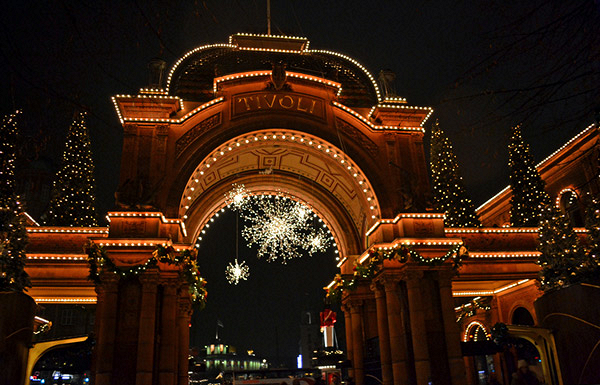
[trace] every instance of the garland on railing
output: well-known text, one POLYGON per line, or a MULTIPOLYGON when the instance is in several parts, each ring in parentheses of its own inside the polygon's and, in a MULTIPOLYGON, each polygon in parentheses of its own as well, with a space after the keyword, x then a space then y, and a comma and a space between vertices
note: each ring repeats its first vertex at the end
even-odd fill
POLYGON ((170 245, 160 245, 153 251, 152 255, 145 263, 126 268, 122 268, 115 265, 113 261, 107 256, 106 249, 91 242, 86 245, 84 249, 88 256, 89 272, 88 278, 96 284, 101 284, 101 271, 109 271, 124 277, 140 274, 149 268, 156 266, 159 262, 183 267, 180 273, 189 286, 189 292, 194 303, 198 305, 201 309, 205 307, 207 294, 206 285, 206 280, 202 278, 197 265, 197 254, 196 249, 189 250, 187 249, 177 253, 175 249, 170 245))
POLYGON ((344 278, 339 274, 335 275, 333 285, 323 288, 326 292, 325 300, 329 302, 336 302, 340 300, 344 290, 353 290, 356 286, 358 279, 372 279, 381 269, 383 260, 396 260, 402 263, 408 262, 409 260, 419 265, 432 266, 439 266, 449 259, 453 259, 453 269, 456 269, 462 265, 462 260, 468 256, 468 252, 466 248, 463 244, 458 244, 451 248, 444 256, 436 257, 424 257, 409 246, 404 244, 400 244, 391 249, 384 249, 382 248, 369 250, 368 263, 362 264, 355 262, 354 273, 351 279, 344 278))
POLYGON ((461 305, 456 311, 457 317, 456 322, 459 323, 464 319, 476 315, 477 309, 481 309, 485 311, 491 310, 491 297, 485 297, 481 298, 474 298, 471 302, 461 305))

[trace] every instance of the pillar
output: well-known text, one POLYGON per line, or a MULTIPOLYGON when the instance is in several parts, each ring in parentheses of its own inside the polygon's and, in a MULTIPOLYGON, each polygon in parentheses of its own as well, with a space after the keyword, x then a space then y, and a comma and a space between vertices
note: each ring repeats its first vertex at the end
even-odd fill
POLYGON ((179 296, 177 314, 178 336, 178 350, 179 354, 178 361, 178 385, 188 385, 189 346, 189 325, 192 313, 192 309, 190 297, 187 294, 187 286, 181 289, 184 295, 179 296))
POLYGON ((390 277, 382 277, 381 281, 384 285, 389 332, 391 360, 394 384, 409 384, 412 376, 409 369, 408 342, 408 334, 406 330, 402 314, 402 305, 400 299, 400 293, 399 281, 390 277))
POLYGON ((98 303, 96 318, 97 329, 96 360, 96 372, 95 385, 110 385, 112 382, 112 373, 117 322, 118 288, 118 277, 111 273, 103 275, 101 284, 96 288, 98 295, 97 303, 98 303))
POLYGON ((142 286, 142 293, 140 315, 140 323, 138 337, 137 361, 136 376, 136 385, 143 385, 152 383, 154 356, 156 320, 156 316, 158 273, 154 268, 152 271, 147 271, 141 275, 139 279, 142 286))
POLYGON ((159 363, 159 383, 162 385, 176 385, 177 360, 176 347, 177 332, 176 334, 177 300, 177 285, 169 280, 164 281, 162 297, 162 309, 160 317, 160 332, 159 363))
POLYGON ((438 272, 438 279, 441 308, 446 342, 448 363, 451 377, 451 384, 456 385, 461 385, 465 384, 465 368, 460 345, 460 331, 456 321, 456 317, 455 313, 451 287, 451 278, 455 272, 451 270, 438 272))
POLYGON ((350 305, 352 326, 353 358, 354 380, 356 385, 364 385, 364 346, 362 312, 363 300, 351 300, 350 305))
MULTIPOLYGON (((346 340, 347 356, 348 360, 353 364, 354 360, 354 355, 352 331, 352 326, 351 309, 348 303, 344 303, 342 307, 344 313, 345 321, 345 330, 346 340)), ((354 377, 354 372, 351 366, 348 370, 349 377, 354 377)))
POLYGON ((388 324, 388 319, 386 301, 386 294, 381 284, 375 282, 371 284, 371 289, 375 294, 377 314, 377 321, 379 340, 381 366, 382 370, 382 385, 390 385, 394 384, 393 374, 391 361, 390 338, 388 324))
POLYGON ((417 385, 427 385, 430 379, 431 369, 425 321, 425 316, 421 292, 421 281, 424 276, 423 272, 418 270, 405 271, 405 277, 409 308, 409 313, 411 328, 411 333, 417 385))

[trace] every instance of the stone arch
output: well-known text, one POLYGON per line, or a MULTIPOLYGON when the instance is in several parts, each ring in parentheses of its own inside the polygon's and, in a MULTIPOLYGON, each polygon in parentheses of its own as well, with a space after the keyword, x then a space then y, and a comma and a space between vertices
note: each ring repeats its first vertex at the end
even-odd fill
POLYGON ((302 132, 286 130, 263 130, 236 137, 217 147, 201 160, 196 167, 188 176, 185 187, 180 195, 177 215, 187 221, 186 226, 191 237, 196 237, 203 226, 224 204, 226 194, 233 182, 242 183, 253 193, 278 192, 306 203, 316 211, 332 231, 342 253, 360 253, 364 243, 364 234, 372 220, 381 216, 378 201, 373 187, 365 173, 344 152, 327 142, 302 132))
POLYGON ((533 320, 533 316, 528 310, 521 306, 519 306, 513 310, 510 323, 514 325, 524 325, 531 326, 535 325, 535 321, 533 320))
POLYGON ((557 196, 556 201, 556 205, 558 209, 570 219, 571 223, 574 227, 582 227, 584 224, 583 216, 581 210, 580 198, 578 192, 573 188, 569 187, 561 190, 557 196))
POLYGON ((518 310, 520 308, 524 309, 530 315, 533 320, 533 325, 537 324, 537 319, 536 315, 535 310, 533 307, 533 304, 522 300, 518 300, 513 303, 508 314, 509 314, 508 320, 512 321, 515 316, 515 313, 517 310, 520 312, 523 310, 518 310))
POLYGON ((512 310, 511 320, 511 324, 518 325, 534 326, 535 322, 533 316, 529 311, 529 310, 521 306, 519 306, 512 310))
POLYGON ((464 330, 463 339, 464 342, 471 341, 478 341, 480 336, 483 336, 487 340, 491 339, 491 334, 487 327, 480 321, 474 320, 467 325, 464 330))

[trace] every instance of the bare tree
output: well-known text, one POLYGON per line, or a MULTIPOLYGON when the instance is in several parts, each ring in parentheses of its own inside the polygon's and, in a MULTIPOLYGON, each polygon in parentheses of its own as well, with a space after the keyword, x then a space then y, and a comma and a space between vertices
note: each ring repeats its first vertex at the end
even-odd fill
POLYGON ((473 128, 488 127, 492 125, 500 125, 505 127, 524 122, 542 132, 567 126, 581 127, 590 123, 596 116, 600 107, 600 0, 556 1, 534 0, 523 2, 489 1, 484 3, 481 12, 489 13, 483 19, 492 27, 484 26, 483 38, 488 43, 487 50, 455 83, 456 95, 447 98, 447 104, 477 101, 495 106, 491 111, 468 122, 473 128))

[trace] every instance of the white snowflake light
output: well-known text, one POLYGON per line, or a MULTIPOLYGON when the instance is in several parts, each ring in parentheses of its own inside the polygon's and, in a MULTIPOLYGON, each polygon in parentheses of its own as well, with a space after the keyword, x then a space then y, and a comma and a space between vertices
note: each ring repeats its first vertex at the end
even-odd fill
POLYGON ((317 252, 321 252, 325 250, 329 247, 330 243, 330 237, 321 229, 315 231, 315 230, 311 231, 309 235, 305 239, 305 243, 304 247, 307 251, 310 256, 317 252))
POLYGON ((245 206, 249 201, 247 198, 248 193, 243 184, 237 184, 235 183, 231 185, 233 188, 225 195, 226 199, 226 204, 234 210, 243 210, 245 206))
POLYGON ((240 280, 247 280, 249 276, 249 268, 244 261, 238 263, 237 257, 235 260, 235 264, 230 263, 226 269, 226 278, 229 283, 237 285, 240 280))
POLYGON ((281 257, 284 264, 287 260, 302 256, 302 250, 307 251, 311 255, 315 252, 325 250, 329 244, 328 239, 323 230, 315 231, 312 226, 315 215, 308 207, 290 198, 277 196, 254 196, 248 199, 252 202, 245 206, 244 218, 247 223, 241 233, 250 246, 255 245, 259 247, 258 258, 265 258, 269 261, 273 261, 281 257))

